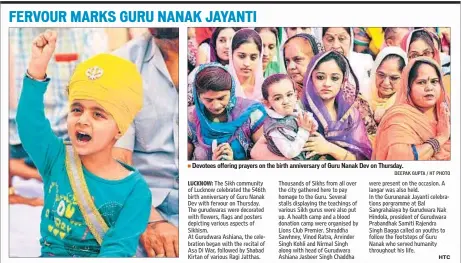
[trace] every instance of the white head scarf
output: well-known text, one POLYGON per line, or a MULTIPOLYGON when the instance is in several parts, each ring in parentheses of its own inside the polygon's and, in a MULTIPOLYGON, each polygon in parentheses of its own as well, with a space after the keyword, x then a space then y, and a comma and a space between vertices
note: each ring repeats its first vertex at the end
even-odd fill
POLYGON ((409 64, 408 63, 407 54, 399 47, 386 47, 380 51, 375 60, 372 70, 371 69, 370 88, 371 94, 363 94, 368 101, 369 101, 373 111, 382 104, 382 106, 386 105, 390 106, 394 104, 395 98, 395 93, 391 98, 387 99, 385 103, 381 103, 382 99, 379 98, 378 91, 376 84, 376 74, 377 70, 383 61, 387 56, 392 54, 397 55, 404 59, 405 65, 409 64))

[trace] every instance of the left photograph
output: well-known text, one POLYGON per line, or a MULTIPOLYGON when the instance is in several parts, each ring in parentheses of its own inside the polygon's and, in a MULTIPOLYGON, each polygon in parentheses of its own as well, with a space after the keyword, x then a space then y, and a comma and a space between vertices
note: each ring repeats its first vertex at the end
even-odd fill
POLYGON ((178 219, 179 215, 179 183, 178 148, 179 28, 9 28, 9 253, 9 257, 179 257, 178 219))

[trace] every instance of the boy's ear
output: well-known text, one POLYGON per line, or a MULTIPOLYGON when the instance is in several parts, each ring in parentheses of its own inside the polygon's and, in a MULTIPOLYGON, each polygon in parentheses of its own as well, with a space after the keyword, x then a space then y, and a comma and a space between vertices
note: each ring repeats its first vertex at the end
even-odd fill
POLYGON ((116 140, 120 139, 122 136, 121 132, 119 130, 117 134, 115 137, 116 140))

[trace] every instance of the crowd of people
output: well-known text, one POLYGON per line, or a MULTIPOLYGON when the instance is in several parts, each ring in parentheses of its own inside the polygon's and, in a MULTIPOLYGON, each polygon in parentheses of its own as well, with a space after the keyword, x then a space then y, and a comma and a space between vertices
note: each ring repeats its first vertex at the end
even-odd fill
POLYGON ((450 31, 446 28, 408 28, 404 27, 372 28, 331 27, 317 28, 304 27, 290 28, 247 28, 188 28, 188 160, 436 160, 450 160, 450 31))

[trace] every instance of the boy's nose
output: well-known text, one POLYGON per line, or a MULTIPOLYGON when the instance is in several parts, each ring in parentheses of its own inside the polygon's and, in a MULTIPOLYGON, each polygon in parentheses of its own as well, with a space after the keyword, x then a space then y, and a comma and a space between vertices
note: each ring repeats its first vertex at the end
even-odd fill
POLYGON ((83 113, 79 118, 77 122, 79 124, 88 124, 88 118, 87 114, 83 113))

